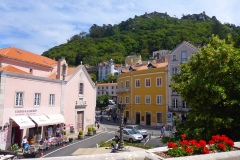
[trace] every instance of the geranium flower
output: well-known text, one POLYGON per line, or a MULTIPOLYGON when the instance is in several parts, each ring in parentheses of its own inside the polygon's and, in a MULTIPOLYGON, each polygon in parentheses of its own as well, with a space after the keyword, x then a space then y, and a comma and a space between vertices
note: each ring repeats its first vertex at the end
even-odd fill
POLYGON ((169 142, 168 144, 168 148, 176 148, 177 146, 173 143, 175 142, 169 142))
POLYGON ((213 145, 215 142, 212 140, 210 140, 209 143, 209 145, 213 145))
POLYGON ((230 138, 227 142, 228 145, 230 146, 234 146, 234 143, 230 138))
POLYGON ((192 151, 189 147, 186 147, 186 151, 187 151, 189 155, 190 153, 191 155, 192 151))
POLYGON ((205 147, 206 145, 206 141, 202 140, 200 140, 199 143, 201 146, 201 147, 205 147))
POLYGON ((186 139, 186 134, 182 134, 181 136, 183 140, 186 139))
POLYGON ((212 136, 212 140, 216 142, 218 142, 220 138, 220 135, 214 135, 216 136, 212 136))
POLYGON ((226 148, 226 146, 224 144, 220 143, 219 142, 218 147, 221 148, 223 150, 227 149, 226 148))
POLYGON ((194 145, 198 142, 195 140, 191 140, 190 139, 189 144, 193 146, 194 145))
POLYGON ((204 147, 204 149, 202 151, 203 154, 208 154, 209 153, 209 149, 206 147, 204 147))

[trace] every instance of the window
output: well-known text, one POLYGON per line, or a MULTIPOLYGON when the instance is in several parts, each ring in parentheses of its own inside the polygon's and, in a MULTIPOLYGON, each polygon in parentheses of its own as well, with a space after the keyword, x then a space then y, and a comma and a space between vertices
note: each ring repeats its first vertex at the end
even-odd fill
POLYGON ((114 94, 113 90, 112 93, 113 94, 114 94))
POLYGON ((122 80, 120 88, 123 89, 124 87, 123 86, 123 82, 122 80))
POLYGON ((40 101, 41 95, 40 93, 35 93, 34 102, 34 106, 39 106, 40 105, 40 101))
POLYGON ((157 113, 157 123, 162 123, 162 113, 157 113))
POLYGON ((127 95, 125 98, 125 103, 127 103, 128 105, 129 101, 129 97, 127 95))
POLYGON ((188 108, 187 103, 184 101, 182 101, 182 108, 188 108))
POLYGON ((177 56, 175 55, 172 56, 173 59, 171 60, 176 61, 177 60, 177 56))
POLYGON ((146 95, 145 98, 145 104, 151 104, 151 97, 148 95, 146 95))
POLYGON ((23 92, 18 92, 16 93, 15 106, 23 106, 23 92))
POLYGON ((101 88, 104 89, 104 87, 101 88))
POLYGON ((174 108, 178 108, 178 100, 177 99, 173 99, 172 101, 173 105, 172 103, 173 107, 174 108))
POLYGON ((187 61, 187 52, 186 51, 182 51, 181 54, 181 62, 183 63, 187 61))
POLYGON ((107 92, 106 90, 106 94, 109 94, 108 90, 107 92))
POLYGON ((140 104, 140 96, 135 96, 135 102, 136 104, 140 104))
POLYGON ((108 89, 108 86, 106 86, 106 89, 108 89))
POLYGON ((119 86, 116 86, 116 90, 118 87, 119 86))
POLYGON ((173 89, 172 92, 173 95, 177 95, 177 91, 173 89))
POLYGON ((162 95, 157 95, 156 98, 156 104, 158 105, 162 104, 162 95))
POLYGON ((112 86, 112 89, 114 89, 114 86, 112 86))
POLYGON ((100 94, 100 92, 97 93, 100 94))
POLYGON ((161 77, 157 77, 156 80, 156 86, 162 86, 162 78, 161 77))
POLYGON ((100 87, 97 88, 100 89, 100 87))
POLYGON ((103 94, 104 94, 103 90, 102 93, 103 94))
POLYGON ((125 103, 123 101, 123 97, 120 98, 120 103, 125 103))
POLYGON ((138 88, 140 87, 140 81, 141 80, 137 79, 135 81, 135 87, 138 88))
POLYGON ((49 101, 49 105, 54 105, 55 101, 55 94, 50 94, 49 101))
POLYGON ((145 81, 145 85, 146 87, 150 87, 150 78, 146 78, 145 81))
POLYGON ((125 83, 126 86, 126 89, 129 89, 129 81, 126 81, 126 85, 125 83))
POLYGON ((126 116, 128 120, 129 118, 129 111, 126 111, 126 116))
POLYGON ((172 73, 173 75, 177 73, 177 67, 172 67, 172 73))
POLYGON ((79 86, 79 94, 83 95, 84 84, 82 83, 80 83, 79 86))

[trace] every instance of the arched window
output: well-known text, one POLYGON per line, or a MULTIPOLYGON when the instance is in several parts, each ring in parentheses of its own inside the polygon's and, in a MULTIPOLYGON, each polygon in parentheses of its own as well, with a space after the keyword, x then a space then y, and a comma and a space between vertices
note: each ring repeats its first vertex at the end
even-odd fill
POLYGON ((79 83, 79 94, 82 95, 84 94, 84 84, 83 83, 79 83))

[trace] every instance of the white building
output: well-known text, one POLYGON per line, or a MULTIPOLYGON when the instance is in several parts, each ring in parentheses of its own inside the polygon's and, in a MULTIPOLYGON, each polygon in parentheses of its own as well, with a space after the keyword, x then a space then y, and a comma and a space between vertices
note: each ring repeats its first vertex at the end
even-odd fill
POLYGON ((112 59, 108 62, 104 62, 99 64, 99 69, 98 69, 99 71, 98 76, 98 80, 107 80, 108 78, 108 74, 111 74, 117 77, 119 73, 120 70, 118 65, 115 65, 112 59))
POLYGON ((116 95, 117 87, 117 83, 104 83, 102 84, 97 84, 97 97, 107 94, 111 97, 109 98, 113 100, 117 103, 117 93, 116 95))

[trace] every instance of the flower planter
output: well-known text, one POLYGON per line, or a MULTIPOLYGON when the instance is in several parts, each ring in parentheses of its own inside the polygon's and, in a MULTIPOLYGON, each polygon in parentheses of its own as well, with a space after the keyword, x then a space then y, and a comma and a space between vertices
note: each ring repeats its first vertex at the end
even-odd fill
POLYGON ((80 140, 84 139, 84 135, 78 135, 78 139, 80 140))
POLYGON ((88 132, 88 135, 91 136, 93 135, 93 132, 88 132))
POLYGON ((69 142, 72 142, 74 140, 71 138, 70 137, 69 142))

